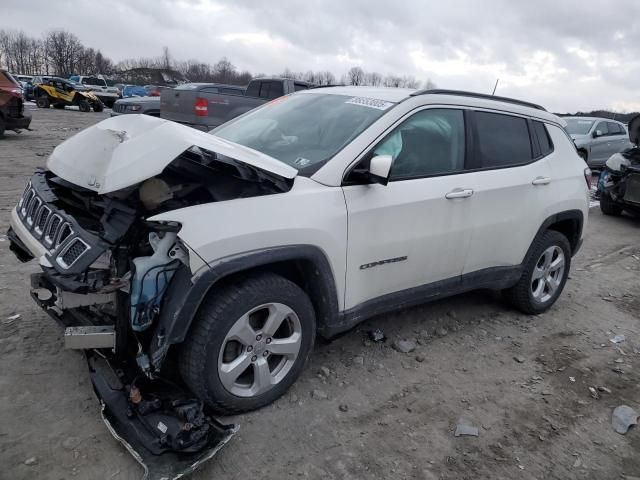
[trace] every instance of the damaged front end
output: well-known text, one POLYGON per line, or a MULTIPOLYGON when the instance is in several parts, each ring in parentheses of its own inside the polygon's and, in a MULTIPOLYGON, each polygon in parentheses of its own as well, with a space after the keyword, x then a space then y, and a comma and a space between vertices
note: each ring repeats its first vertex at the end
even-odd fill
MULTIPOLYGON (((291 187, 293 175, 257 166, 260 156, 186 127, 157 119, 123 120, 113 118, 86 130, 57 147, 48 163, 49 170, 35 172, 13 212, 8 235, 12 249, 21 261, 37 258, 43 271, 31 276, 32 298, 52 317, 65 327, 65 346, 85 350, 94 387, 102 403, 104 420, 116 438, 123 442, 148 471, 148 478, 178 478, 212 456, 235 433, 235 427, 222 425, 206 414, 202 403, 181 386, 180 377, 173 374, 169 355, 171 334, 159 317, 175 311, 182 298, 171 289, 177 281, 182 291, 198 270, 209 266, 179 238, 181 224, 148 220, 163 212, 214 202, 285 192, 291 187), (140 149, 144 136, 156 153, 156 163, 149 161, 146 149, 140 149), (248 157, 246 161, 228 156, 229 152, 248 157), (172 141, 159 153, 158 142, 172 141)), ((171 325, 180 324, 180 318, 172 318, 171 325)))
POLYGON ((601 196, 601 201, 607 201, 618 208, 640 213, 640 149, 638 145, 640 140, 640 116, 636 116, 629 122, 629 137, 634 146, 612 156, 607 161, 598 181, 598 192, 601 196))

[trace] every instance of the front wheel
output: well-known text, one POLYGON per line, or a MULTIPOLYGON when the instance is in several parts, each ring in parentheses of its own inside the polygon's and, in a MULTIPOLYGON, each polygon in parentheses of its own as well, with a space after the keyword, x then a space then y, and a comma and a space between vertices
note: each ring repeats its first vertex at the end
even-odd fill
POLYGON ((310 300, 304 291, 293 282, 274 274, 261 274, 247 277, 212 294, 200 309, 181 353, 180 368, 184 380, 194 393, 220 414, 234 414, 253 410, 269 404, 285 393, 301 373, 313 347, 315 336, 315 313, 310 300))
POLYGON ((567 239, 563 234, 553 230, 549 230, 535 240, 524 265, 524 270, 520 279, 516 285, 504 292, 505 297, 514 307, 527 314, 540 314, 549 309, 555 302, 563 290, 569 273, 571 261, 571 248, 567 239))

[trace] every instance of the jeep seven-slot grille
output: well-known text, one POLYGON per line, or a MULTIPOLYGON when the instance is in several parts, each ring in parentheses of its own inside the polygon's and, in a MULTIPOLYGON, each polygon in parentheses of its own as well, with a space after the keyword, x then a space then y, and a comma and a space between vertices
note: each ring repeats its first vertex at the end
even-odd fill
POLYGON ((17 206, 18 215, 21 221, 30 232, 50 253, 55 255, 55 260, 62 268, 67 269, 73 265, 76 261, 90 249, 89 245, 79 237, 74 235, 72 224, 64 219, 62 212, 56 213, 55 207, 47 205, 39 196, 30 183, 25 190, 17 206))

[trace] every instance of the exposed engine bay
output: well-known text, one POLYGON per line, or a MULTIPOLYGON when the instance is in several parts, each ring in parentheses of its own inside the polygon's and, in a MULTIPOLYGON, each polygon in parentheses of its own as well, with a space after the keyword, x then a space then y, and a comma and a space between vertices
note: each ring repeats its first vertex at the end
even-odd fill
POLYGON ((194 145, 180 154, 158 174, 134 185, 104 194, 69 182, 49 170, 35 172, 12 215, 12 228, 8 233, 12 249, 21 260, 39 259, 43 271, 32 276, 32 297, 47 313, 66 327, 65 342, 68 347, 86 350, 94 388, 103 405, 103 416, 112 433, 127 446, 148 471, 148 478, 177 478, 212 456, 235 432, 235 426, 224 426, 208 416, 202 403, 181 387, 179 377, 172 375, 170 365, 165 365, 169 344, 150 360, 152 345, 157 351, 160 336, 155 325, 167 301, 172 280, 179 273, 180 282, 191 277, 189 255, 198 255, 179 239, 180 224, 147 220, 160 213, 207 203, 286 192, 291 188, 292 180, 194 145), (167 461, 167 453, 176 458, 167 461))

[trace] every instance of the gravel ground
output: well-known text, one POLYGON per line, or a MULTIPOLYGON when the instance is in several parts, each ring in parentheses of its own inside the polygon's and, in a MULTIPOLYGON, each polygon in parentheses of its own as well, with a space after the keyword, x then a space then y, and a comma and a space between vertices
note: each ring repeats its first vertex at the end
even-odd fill
MULTIPOLYGON (((371 320, 332 342, 318 345, 308 368, 288 394, 272 405, 257 412, 222 420, 241 424, 240 431, 214 459, 193 475, 194 479, 296 478, 329 479, 394 478, 439 479, 631 479, 640 476, 640 430, 632 429, 624 436, 615 433, 610 424, 612 408, 624 403, 640 411, 640 232, 638 219, 603 217, 597 208, 592 210, 587 238, 575 261, 565 292, 550 312, 535 318, 510 310, 492 292, 475 292, 371 320), (460 418, 478 428, 479 437, 455 437, 454 432, 460 418), (409 353, 398 353, 391 345, 401 338, 416 342, 417 348, 409 353), (389 339, 383 343, 371 343, 365 332, 380 328, 389 339), (626 335, 625 342, 615 346, 609 339, 618 334, 626 335), (594 387, 598 398, 593 398, 588 387, 594 387)), ((0 287, 0 479, 140 479, 142 470, 102 424, 82 355, 62 349, 61 329, 34 305, 28 293, 28 274, 37 270, 37 265, 19 263, 9 250, 5 235, 0 235, 0 264, 4 275, 0 287)), ((34 168, 44 166, 46 157, 57 143, 108 114, 34 110, 33 131, 0 139, 0 232, 7 231, 10 211, 34 168)))

